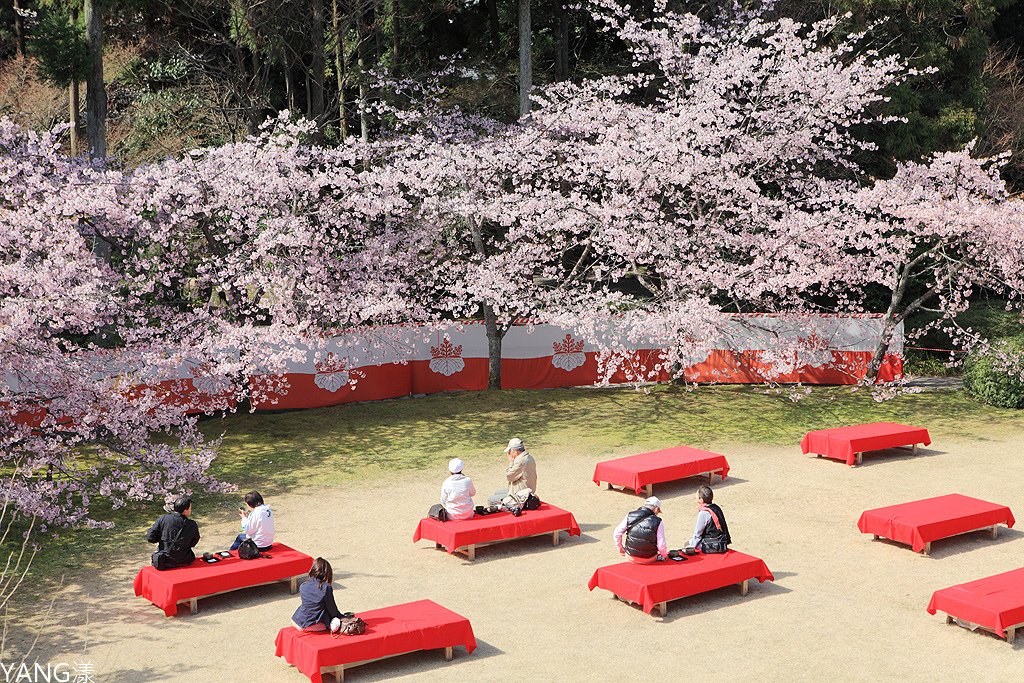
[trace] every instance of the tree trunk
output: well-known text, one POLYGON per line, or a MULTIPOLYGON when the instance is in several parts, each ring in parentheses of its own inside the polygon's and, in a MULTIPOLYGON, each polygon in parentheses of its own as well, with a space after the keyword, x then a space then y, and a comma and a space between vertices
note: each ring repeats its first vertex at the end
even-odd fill
POLYGON ((305 76, 305 91, 306 107, 305 111, 307 119, 312 119, 311 111, 312 107, 312 101, 311 74, 310 69, 304 67, 303 69, 305 76))
POLYGON ((936 295, 939 285, 934 285, 913 300, 903 304, 909 284, 913 278, 914 269, 933 255, 930 249, 917 255, 902 267, 898 275, 897 282, 893 289, 890 304, 884 316, 883 328, 880 337, 866 371, 865 380, 870 383, 875 383, 879 371, 890 345, 893 333, 897 325, 905 320, 907 316, 919 310, 923 304, 936 295))
POLYGON ((564 3, 559 2, 558 9, 557 43, 556 62, 556 77, 558 81, 567 80, 569 67, 568 63, 569 59, 568 39, 569 35, 568 10, 564 3))
POLYGON ((73 79, 69 85, 69 113, 70 135, 70 150, 72 156, 77 156, 79 149, 79 110, 80 106, 79 95, 79 82, 73 79))
MULTIPOLYGON (((503 336, 507 330, 501 330, 497 323, 496 316, 492 307, 489 302, 482 302, 482 308, 488 345, 489 370, 488 389, 501 389, 501 353, 503 336)), ((478 221, 473 221, 470 226, 475 254, 486 259, 487 255, 482 233, 482 224, 478 221)))
POLYGON ((531 20, 530 13, 530 0, 520 0, 518 5, 519 33, 519 112, 520 117, 528 116, 530 112, 530 92, 532 88, 531 20))
POLYGON ((887 315, 885 319, 879 339, 868 366, 865 378, 869 383, 874 384, 876 380, 882 364, 889 348, 896 325, 892 317, 887 315))
POLYGON ((324 92, 325 70, 325 53, 324 44, 325 22, 323 0, 314 0, 310 3, 311 43, 311 63, 308 75, 309 108, 307 114, 310 119, 316 122, 318 132, 323 124, 325 116, 325 101, 324 92))
POLYGON ((291 113, 297 110, 296 87, 290 61, 288 59, 286 54, 282 50, 282 58, 284 66, 284 71, 286 90, 286 96, 288 109, 291 113))
POLYGON ((357 10, 356 25, 357 53, 357 60, 359 83, 358 89, 359 95, 358 110, 359 108, 360 136, 364 143, 369 141, 369 120, 367 108, 368 99, 367 66, 370 61, 370 43, 371 37, 367 35, 369 13, 373 11, 371 5, 357 10))
POLYGON ((22 58, 26 57, 26 41, 24 20, 18 11, 21 9, 19 0, 13 0, 14 18, 14 28, 16 39, 16 51, 18 56, 22 58))
POLYGON ((499 17, 497 7, 497 0, 487 0, 487 9, 491 43, 496 55, 501 48, 500 30, 499 17))
POLYGON ((343 35, 340 25, 338 6, 338 0, 332 0, 332 27, 334 35, 334 64, 336 75, 338 95, 339 134, 342 141, 346 140, 348 134, 346 113, 345 83, 347 71, 347 59, 344 54, 343 35))
POLYGON ((105 127, 107 114, 107 101, 103 73, 102 0, 84 0, 84 13, 90 61, 89 73, 86 84, 87 136, 90 158, 101 159, 107 156, 105 127))
POLYGON ((488 357, 489 361, 488 384, 488 389, 501 389, 501 366, 502 344, 504 333, 497 325, 495 314, 490 304, 484 303, 482 307, 484 316, 485 328, 488 344, 488 357))
POLYGON ((392 77, 397 78, 400 74, 400 29, 401 25, 400 20, 400 0, 390 0, 391 6, 391 27, 392 33, 391 37, 392 67, 392 77))

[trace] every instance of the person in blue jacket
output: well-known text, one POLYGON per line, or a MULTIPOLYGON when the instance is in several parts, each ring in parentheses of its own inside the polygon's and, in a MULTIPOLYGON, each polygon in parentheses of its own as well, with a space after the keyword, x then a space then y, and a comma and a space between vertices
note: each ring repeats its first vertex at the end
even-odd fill
POLYGON ((342 615, 336 604, 332 585, 333 573, 330 563, 322 557, 317 557, 308 573, 308 580, 303 583, 299 590, 301 604, 291 618, 295 628, 305 631, 322 631, 329 630, 333 633, 339 631, 342 615))

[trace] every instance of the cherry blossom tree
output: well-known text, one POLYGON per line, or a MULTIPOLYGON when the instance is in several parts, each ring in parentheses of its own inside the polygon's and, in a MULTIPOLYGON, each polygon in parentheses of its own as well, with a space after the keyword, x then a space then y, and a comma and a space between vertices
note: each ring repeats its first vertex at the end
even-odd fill
POLYGON ((115 506, 195 484, 218 490, 224 486, 205 475, 215 452, 197 431, 194 419, 184 417, 180 408, 164 405, 152 392, 127 397, 131 372, 110 371, 116 357, 100 345, 117 333, 136 364, 159 367, 154 350, 159 339, 133 301, 122 293, 117 275, 90 249, 89 216, 113 207, 119 178, 97 165, 59 155, 57 135, 23 132, 6 119, 0 121, 0 280, 0 455, 4 467, 14 474, 10 487, 10 502, 16 513, 35 518, 42 524, 100 524, 89 515, 93 499, 102 495, 115 506))
POLYGON ((5 464, 18 472, 12 499, 19 510, 47 524, 100 523, 89 514, 92 500, 102 496, 117 507, 128 501, 168 495, 194 486, 221 491, 226 485, 206 475, 218 444, 205 441, 188 411, 213 412, 264 401, 288 390, 280 376, 289 360, 316 353, 331 330, 372 322, 402 322, 422 316, 420 304, 402 289, 407 261, 419 251, 407 231, 391 230, 395 215, 404 215, 399 194, 392 202, 386 173, 361 181, 362 163, 354 149, 328 150, 308 143, 310 123, 292 124, 285 114, 257 135, 235 145, 202 151, 128 171, 59 154, 59 130, 44 135, 20 130, 6 119, 0 122, 0 361, 0 446, 5 464), (92 246, 102 240, 110 257, 98 260, 92 246))
POLYGON ((896 326, 929 299, 903 298, 934 266, 912 248, 934 237, 929 254, 949 253, 949 239, 960 239, 980 261, 955 283, 947 277, 935 279, 928 288, 952 321, 967 300, 968 283, 992 285, 983 259, 1002 258, 1001 282, 1013 281, 1012 266, 992 245, 974 241, 976 219, 967 210, 948 213, 945 226, 926 226, 925 213, 942 214, 937 198, 925 199, 914 183, 926 176, 934 188, 957 189, 957 209, 987 210, 992 232, 1013 243, 1015 205, 1006 201, 994 162, 960 154, 957 169, 947 159, 902 166, 893 180, 870 179, 857 165, 858 155, 874 146, 856 135, 869 124, 901 125, 876 113, 888 89, 918 75, 895 56, 884 57, 868 48, 862 35, 841 35, 842 16, 811 25, 751 12, 709 19, 664 10, 645 23, 633 18, 615 1, 594 2, 599 16, 634 51, 633 73, 577 83, 560 83, 539 91, 531 118, 507 125, 445 110, 421 99, 411 112, 389 112, 401 125, 395 135, 379 144, 373 173, 395 178, 408 206, 407 235, 439 234, 425 279, 417 278, 417 299, 433 302, 433 317, 483 317, 489 335, 491 387, 500 386, 500 344, 507 327, 520 316, 570 327, 602 348, 606 375, 623 370, 635 379, 653 379, 668 368, 677 375, 725 343, 720 330, 736 323, 729 312, 779 313, 792 329, 759 356, 767 380, 794 370, 793 361, 817 352, 815 321, 803 313, 865 313, 881 290, 894 299, 866 380, 874 380, 896 326), (659 362, 634 364, 628 350, 651 342, 667 351, 659 362), (957 186, 965 175, 986 180, 957 186))

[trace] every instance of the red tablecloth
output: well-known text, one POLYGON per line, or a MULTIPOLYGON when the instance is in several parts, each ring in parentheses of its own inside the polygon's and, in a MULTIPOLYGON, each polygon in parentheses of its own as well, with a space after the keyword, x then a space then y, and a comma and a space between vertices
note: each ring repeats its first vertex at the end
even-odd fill
POLYGON ((730 468, 724 455, 683 446, 671 448, 640 454, 597 463, 592 480, 598 485, 602 482, 627 487, 639 492, 646 485, 672 481, 710 472, 720 473, 724 480, 730 468))
POLYGON ((283 658, 316 683, 321 682, 321 668, 358 662, 422 650, 436 649, 464 645, 470 654, 477 648, 472 628, 468 619, 428 599, 356 614, 367 623, 366 633, 356 636, 342 636, 334 639, 329 632, 312 633, 300 631, 291 626, 282 628, 276 638, 276 656, 283 658))
POLYGON ((233 550, 232 557, 211 565, 198 559, 189 566, 160 571, 151 566, 143 567, 134 579, 135 595, 143 597, 162 608, 168 617, 177 613, 177 603, 188 599, 277 581, 308 573, 314 558, 276 542, 267 553, 272 557, 253 560, 241 560, 233 550))
POLYGON ((915 553, 923 550, 926 543, 970 531, 1002 523, 1012 528, 1015 522, 1014 516, 1008 507, 958 494, 951 494, 932 498, 864 511, 858 522, 859 530, 913 546, 915 553))
POLYGON ((855 454, 900 446, 908 446, 920 443, 926 446, 931 443, 927 429, 890 422, 880 422, 813 431, 807 433, 800 443, 804 454, 811 453, 819 454, 832 459, 844 460, 849 465, 855 465, 855 454))
POLYGON ((1005 637, 1003 629, 1024 623, 1024 567, 1011 571, 936 591, 932 596, 927 609, 931 615, 940 610, 952 616, 972 622, 993 630, 1001 636, 1005 637))
POLYGON ((605 589, 622 598, 641 605, 647 614, 658 604, 735 584, 754 578, 762 583, 766 580, 774 581, 774 577, 761 559, 731 550, 724 554, 699 555, 689 556, 685 562, 666 561, 645 565, 626 562, 599 568, 593 575, 588 584, 590 591, 597 587, 605 589))
POLYGON ((449 553, 453 553, 460 547, 497 541, 526 537, 559 530, 568 530, 569 536, 580 536, 580 529, 573 515, 567 511, 543 502, 538 509, 525 511, 517 518, 507 511, 484 516, 476 516, 467 520, 440 522, 431 518, 421 519, 412 538, 414 542, 425 539, 440 543, 449 553))

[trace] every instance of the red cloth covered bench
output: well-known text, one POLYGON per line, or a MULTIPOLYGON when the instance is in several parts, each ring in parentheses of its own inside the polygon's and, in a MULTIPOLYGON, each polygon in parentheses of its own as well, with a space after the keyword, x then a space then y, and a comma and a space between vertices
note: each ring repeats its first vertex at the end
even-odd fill
POLYGON ((422 600, 414 602, 358 613, 368 626, 362 635, 333 637, 329 632, 303 632, 291 626, 280 629, 276 639, 276 656, 283 658, 316 683, 321 683, 323 673, 333 673, 339 682, 343 680, 345 668, 380 659, 423 650, 444 648, 446 662, 452 659, 454 646, 463 645, 470 654, 477 648, 474 633, 468 619, 430 600, 422 600))
POLYGON ((974 581, 956 585, 934 592, 927 608, 928 613, 933 614, 940 610, 947 614, 947 623, 952 623, 955 618, 986 629, 1005 639, 1012 644, 1018 628, 1024 626, 1024 567, 974 581))
POLYGON ((683 446, 659 450, 597 463, 592 480, 599 486, 604 481, 609 489, 614 485, 632 489, 641 495, 653 495, 653 484, 666 482, 704 474, 709 475, 709 483, 713 483, 714 474, 719 474, 723 480, 729 472, 729 465, 724 455, 683 446))
POLYGON ((1015 520, 1009 507, 988 502, 959 494, 950 494, 937 497, 864 511, 858 522, 858 527, 861 532, 911 545, 915 552, 930 553, 932 541, 990 527, 993 539, 997 536, 998 523, 1013 527, 1015 520))
POLYGON ((572 536, 580 536, 580 529, 573 515, 567 511, 543 502, 538 509, 525 511, 517 518, 507 511, 484 516, 476 516, 467 520, 451 520, 443 522, 430 518, 420 520, 413 537, 413 543, 423 539, 434 541, 436 547, 443 547, 450 553, 458 552, 467 556, 469 560, 474 560, 476 547, 486 544, 551 533, 554 546, 558 545, 560 531, 565 530, 572 536))
POLYGON ((160 571, 151 566, 143 567, 134 579, 135 595, 143 597, 164 610, 166 617, 177 614, 178 603, 189 602, 191 614, 198 612, 198 599, 246 588, 289 580, 291 592, 296 592, 297 577, 307 574, 313 562, 313 558, 282 544, 275 543, 267 553, 271 557, 251 560, 241 560, 237 555, 237 551, 232 551, 232 557, 222 559, 217 563, 209 564, 198 558, 191 565, 160 571))
POLYGON ((735 584, 740 584, 742 596, 747 594, 749 580, 755 578, 762 583, 767 580, 774 581, 774 577, 762 560, 733 550, 723 554, 700 554, 689 556, 683 563, 670 560, 645 565, 626 562, 598 568, 588 583, 589 589, 602 588, 611 592, 620 599, 641 605, 644 611, 649 614, 656 606, 663 618, 667 611, 667 602, 735 584))
POLYGON ((863 452, 899 447, 910 447, 916 454, 917 444, 930 445, 931 441, 927 429, 890 422, 877 422, 808 432, 800 442, 804 454, 812 453, 832 459, 844 460, 850 466, 862 463, 863 452))

